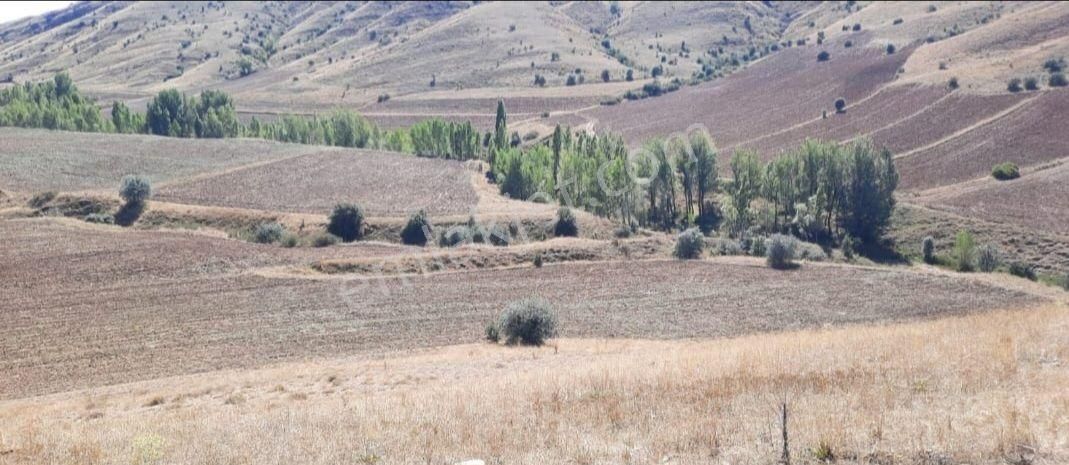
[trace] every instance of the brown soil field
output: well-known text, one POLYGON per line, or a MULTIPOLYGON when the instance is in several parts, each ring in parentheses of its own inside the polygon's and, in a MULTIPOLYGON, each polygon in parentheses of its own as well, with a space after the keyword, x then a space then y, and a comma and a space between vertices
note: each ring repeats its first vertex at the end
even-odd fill
POLYGON ((916 201, 930 207, 964 216, 974 217, 989 222, 1014 224, 1056 235, 1069 235, 1069 159, 1064 159, 1058 164, 1025 171, 1020 179, 1000 182, 989 176, 984 178, 943 188, 934 189, 920 193, 916 201))
POLYGON ((758 260, 743 259, 684 262, 672 260, 591 262, 481 271, 436 273, 411 277, 315 279, 267 278, 241 270, 252 266, 310 261, 317 255, 352 251, 356 256, 389 252, 394 246, 288 250, 181 233, 138 232, 38 220, 0 221, 8 239, 0 249, 0 272, 18 278, 2 282, 5 298, 0 320, 0 393, 9 398, 211 370, 254 367, 277 362, 474 342, 481 338, 483 326, 510 300, 539 294, 557 305, 565 337, 623 337, 668 338, 715 337, 839 324, 923 318, 1040 302, 1040 297, 964 278, 892 269, 810 264, 789 272, 771 270, 758 260))
POLYGON ((1009 161, 1024 167, 1037 166, 1069 155, 1069 138, 1054 136, 1063 132, 1063 116, 1069 112, 1069 90, 1053 90, 1035 94, 1032 101, 999 118, 973 127, 958 135, 919 152, 898 158, 896 164, 902 179, 900 188, 911 190, 923 189, 956 183, 987 176, 994 165, 1009 161))
POLYGON ((234 140, 188 139, 133 135, 98 134, 11 128, 0 128, 0 137, 3 141, 3 148, 0 152, 0 189, 26 192, 91 190, 104 189, 111 191, 117 189, 122 176, 129 174, 142 174, 157 183, 245 165, 323 151, 323 147, 297 145, 250 139, 234 140))
POLYGON ((834 101, 842 96, 849 104, 871 95, 894 78, 895 72, 909 55, 909 48, 892 55, 860 48, 844 48, 840 42, 829 42, 823 46, 813 45, 786 49, 761 60, 741 71, 721 80, 695 86, 688 86, 664 96, 595 109, 581 114, 597 120, 597 126, 621 133, 631 143, 639 143, 651 137, 683 131, 694 124, 702 124, 710 131, 718 145, 725 147, 820 117, 823 110, 834 113, 834 101), (832 54, 828 62, 817 62, 817 54, 826 48, 832 54))
POLYGON ((168 185, 160 190, 156 198, 173 202, 290 212, 328 213, 338 202, 354 202, 362 206, 368 215, 406 216, 422 208, 433 214, 458 214, 470 211, 479 201, 471 183, 472 172, 459 162, 364 150, 326 151, 255 166, 168 185))
POLYGON ((885 127, 869 134, 874 142, 886 147, 894 153, 899 154, 935 143, 958 132, 975 125, 979 122, 991 118, 1021 102, 1027 97, 1013 94, 989 95, 981 95, 962 92, 952 92, 944 98, 931 102, 919 113, 907 118, 891 122, 885 127))

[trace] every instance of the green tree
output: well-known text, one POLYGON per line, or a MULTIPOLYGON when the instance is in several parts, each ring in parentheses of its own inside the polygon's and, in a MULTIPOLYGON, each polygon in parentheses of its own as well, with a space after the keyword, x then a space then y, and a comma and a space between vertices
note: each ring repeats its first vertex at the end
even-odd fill
POLYGON ((725 188, 729 195, 734 222, 732 226, 732 233, 737 234, 741 233, 749 227, 751 219, 750 205, 753 200, 757 198, 761 191, 762 170, 755 151, 739 149, 734 154, 730 163, 733 179, 725 188))
POLYGON ((843 219, 845 232, 865 243, 872 244, 880 239, 888 227, 895 206, 894 191, 897 187, 899 178, 890 152, 886 149, 877 153, 870 141, 862 140, 848 146, 850 180, 847 199, 848 206, 843 219))
POLYGON ((499 100, 497 107, 495 121, 495 128, 493 142, 493 148, 498 149, 505 149, 509 147, 508 131, 507 124, 507 116, 503 100, 499 100))

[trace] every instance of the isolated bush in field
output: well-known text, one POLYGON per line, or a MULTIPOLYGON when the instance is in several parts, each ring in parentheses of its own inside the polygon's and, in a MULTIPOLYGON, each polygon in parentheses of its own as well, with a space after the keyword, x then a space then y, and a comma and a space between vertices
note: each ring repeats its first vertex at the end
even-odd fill
POLYGON ((1050 75, 1048 79, 1048 85, 1052 87, 1064 87, 1069 85, 1069 81, 1063 73, 1058 72, 1050 75))
POLYGON ((958 79, 957 77, 952 77, 948 82, 948 88, 951 90, 955 90, 959 88, 959 84, 958 79))
POLYGON ((854 238, 850 235, 846 235, 842 241, 841 245, 841 249, 844 257, 848 260, 852 260, 855 258, 856 246, 856 242, 854 238))
POLYGON ((986 244, 978 248, 977 257, 977 265, 980 271, 985 272, 991 272, 998 268, 1000 264, 1000 255, 997 247, 992 244, 986 244))
POLYGON ((57 193, 53 191, 48 191, 35 194, 29 201, 28 205, 33 208, 40 208, 44 206, 53 200, 57 195, 57 193))
POLYGON ((837 113, 843 113, 845 112, 846 104, 845 100, 843 98, 839 98, 834 102, 835 108, 837 113))
POLYGON ((534 258, 533 261, 533 265, 537 268, 541 268, 543 265, 543 257, 541 253, 537 253, 534 258))
POLYGON ((151 186, 149 181, 145 177, 134 175, 127 175, 122 178, 119 193, 120 197, 127 203, 132 204, 140 204, 145 202, 151 195, 151 186))
POLYGON ((329 233, 320 233, 313 237, 312 242, 313 247, 326 247, 334 245, 342 240, 338 237, 329 233))
POLYGON ((299 243, 299 239, 297 235, 290 233, 284 233, 280 241, 280 245, 287 248, 291 248, 296 247, 299 243))
POLYGON ((560 237, 574 237, 578 235, 578 229, 577 220, 571 209, 567 207, 562 207, 558 209, 556 222, 554 226, 554 235, 560 237))
POLYGON ((994 166, 992 170, 992 175, 995 179, 1004 181, 1019 178, 1020 174, 1018 166, 1011 162, 1005 162, 994 166))
POLYGON ((1029 77, 1024 79, 1024 86, 1026 90, 1034 91, 1038 89, 1038 82, 1037 78, 1033 77, 1029 77))
POLYGON ((255 242, 264 244, 273 243, 280 241, 285 231, 282 225, 276 222, 266 222, 256 226, 253 231, 253 238, 255 242))
POLYGON ((827 61, 831 58, 829 52, 825 51, 820 51, 817 56, 817 60, 820 62, 827 61))
POLYGON ((785 269, 790 268, 793 264, 796 243, 794 238, 790 236, 779 234, 774 234, 768 240, 766 255, 766 261, 769 266, 775 269, 785 269))
POLYGON ((975 270, 976 258, 976 251, 975 242, 972 235, 968 232, 963 230, 958 233, 955 240, 954 251, 954 255, 957 271, 964 272, 969 272, 975 270))
POLYGON ((1023 262, 1014 262, 1009 265, 1009 271, 1011 275, 1025 278, 1033 281, 1038 280, 1034 266, 1023 262))
POLYGON ((401 232, 401 239, 404 244, 424 246, 433 237, 432 232, 432 225, 425 211, 421 210, 411 216, 401 232))
POLYGON ((488 322, 486 326, 484 332, 486 340, 490 342, 495 343, 499 342, 500 338, 500 333, 496 323, 492 322, 488 322))
POLYGON ((896 47, 892 44, 888 44, 886 47, 886 52, 888 55, 893 54, 895 53, 896 49, 896 47))
POLYGON ((364 231, 364 214, 361 208, 353 204, 346 203, 342 203, 335 206, 329 219, 327 231, 344 241, 349 242, 360 239, 363 235, 364 231))
POLYGON ((923 239, 922 244, 922 256, 925 263, 930 264, 934 264, 935 260, 934 247, 935 247, 934 240, 931 236, 928 236, 923 239))
POLYGON ((751 256, 758 257, 765 257, 767 253, 767 239, 763 236, 758 235, 753 237, 750 241, 748 249, 751 256))
POLYGON ((85 221, 90 223, 107 224, 113 224, 115 220, 113 216, 109 214, 103 213, 90 213, 85 217, 85 221))
POLYGON ((528 298, 508 303, 500 319, 499 329, 508 344, 541 345, 548 339, 557 336, 557 317, 549 303, 544 300, 535 298, 528 298))
POLYGON ((677 258, 684 259, 695 259, 700 258, 704 247, 704 236, 698 228, 689 228, 678 235, 675 247, 674 254, 677 258))
POLYGON ((1020 92, 1022 89, 1022 80, 1019 78, 1014 78, 1009 81, 1007 85, 1007 89, 1011 92, 1020 92))

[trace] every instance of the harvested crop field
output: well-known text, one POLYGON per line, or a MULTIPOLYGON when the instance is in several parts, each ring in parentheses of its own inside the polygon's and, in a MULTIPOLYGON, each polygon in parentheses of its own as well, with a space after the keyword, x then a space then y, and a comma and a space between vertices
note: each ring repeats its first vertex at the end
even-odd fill
POLYGON ((186 139, 136 135, 101 134, 8 128, 0 128, 0 140, 4 140, 0 152, 0 189, 26 192, 116 189, 122 176, 129 174, 142 174, 157 183, 249 164, 280 159, 325 150, 320 147, 248 139, 236 140, 186 139))
POLYGON ((432 214, 459 214, 468 212, 479 202, 472 184, 472 172, 460 162, 364 150, 329 150, 293 158, 168 185, 160 190, 157 198, 172 202, 290 212, 327 213, 338 202, 353 202, 359 204, 369 215, 406 216, 422 208, 432 214))
POLYGON ((1031 295, 955 277, 896 270, 807 264, 795 271, 773 271, 757 261, 620 261, 435 274, 409 278, 345 279, 266 278, 240 270, 244 267, 277 262, 244 258, 247 250, 262 247, 186 234, 116 231, 88 232, 73 228, 42 225, 51 219, 1 222, 9 239, 0 249, 0 273, 19 279, 3 281, 4 301, 0 316, 0 397, 11 398, 194 372, 260 366, 280 361, 362 354, 478 341, 484 325, 510 300, 537 294, 555 303, 561 316, 563 336, 667 338, 712 337, 849 323, 922 318, 1028 304, 1040 301, 1031 295))

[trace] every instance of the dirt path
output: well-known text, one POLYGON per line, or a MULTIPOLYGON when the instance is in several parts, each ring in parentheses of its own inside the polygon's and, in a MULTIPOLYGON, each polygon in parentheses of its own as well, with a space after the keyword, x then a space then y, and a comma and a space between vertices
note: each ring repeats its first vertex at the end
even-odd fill
POLYGON ((905 158, 933 148, 947 142, 959 137, 971 131, 988 124, 1008 115, 1021 108, 1028 103, 1036 99, 1037 95, 1022 100, 1006 109, 979 121, 974 124, 957 131, 931 143, 899 154, 894 157, 896 160, 905 158))

